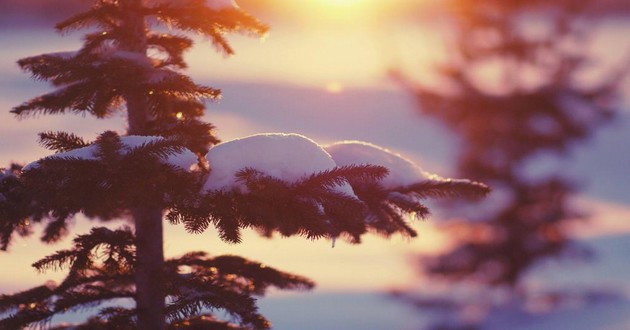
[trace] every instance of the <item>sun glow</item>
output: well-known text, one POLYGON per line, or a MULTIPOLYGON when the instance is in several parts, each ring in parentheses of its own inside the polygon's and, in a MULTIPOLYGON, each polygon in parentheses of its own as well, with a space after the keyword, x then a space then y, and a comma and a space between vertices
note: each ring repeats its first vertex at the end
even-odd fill
POLYGON ((337 6, 351 6, 359 4, 363 2, 365 2, 365 0, 319 0, 321 1, 325 4, 327 4, 337 6))
MULTIPOLYGON (((288 0, 271 0, 276 5, 273 9, 279 15, 284 17, 299 18, 298 23, 309 25, 324 25, 341 23, 344 25, 351 25, 373 21, 382 14, 383 9, 391 6, 390 1, 370 0, 306 0, 302 1, 288 0)), ((401 0, 390 0, 393 1, 403 1, 401 0)))
POLYGON ((325 87, 326 91, 332 94, 338 94, 344 91, 344 87, 341 83, 334 81, 332 82, 327 83, 325 87))
POLYGON ((311 7, 309 11, 310 12, 305 15, 310 16, 314 19, 320 19, 324 22, 331 20, 333 21, 342 22, 355 21, 365 16, 367 11, 371 10, 373 5, 372 0, 318 0, 309 2, 309 7, 311 7))
POLYGON ((245 9, 254 13, 258 12, 268 16, 273 26, 277 29, 279 22, 310 28, 315 27, 326 26, 335 28, 380 26, 394 22, 399 22, 400 19, 415 19, 417 11, 422 11, 432 3, 439 3, 440 0, 316 0, 238 0, 239 4, 245 9))

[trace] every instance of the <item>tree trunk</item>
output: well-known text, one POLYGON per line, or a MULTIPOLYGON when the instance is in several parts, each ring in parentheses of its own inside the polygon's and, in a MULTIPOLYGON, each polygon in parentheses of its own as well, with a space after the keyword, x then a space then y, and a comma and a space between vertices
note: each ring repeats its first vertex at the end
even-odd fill
MULTIPOLYGON (((158 206, 139 205, 131 210, 135 222, 136 248, 135 282, 136 290, 137 328, 141 330, 165 330, 165 295, 163 285, 163 275, 164 265, 163 242, 162 209, 158 206)), ((137 53, 146 56, 147 50, 146 27, 145 19, 140 10, 143 0, 123 0, 122 5, 125 15, 121 25, 126 34, 120 45, 121 50, 137 53)), ((140 89, 136 92, 131 92, 124 96, 126 102, 128 118, 128 135, 147 135, 150 118, 147 95, 140 89)))
POLYGON ((164 311, 164 300, 163 279, 162 274, 164 267, 163 242, 162 212, 159 208, 151 207, 140 207, 132 210, 133 216, 135 221, 136 241, 136 251, 137 259, 135 267, 136 300, 136 304, 138 319, 138 329, 143 330, 161 330, 165 328, 164 311))

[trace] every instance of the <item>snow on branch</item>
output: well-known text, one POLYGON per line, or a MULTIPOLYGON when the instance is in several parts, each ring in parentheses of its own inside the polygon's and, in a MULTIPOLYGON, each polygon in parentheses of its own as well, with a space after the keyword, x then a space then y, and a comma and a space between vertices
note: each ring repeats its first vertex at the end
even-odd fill
POLYGON ((139 205, 157 205, 165 209, 175 199, 180 199, 191 191, 199 191, 199 181, 194 173, 199 159, 194 153, 172 140, 154 136, 119 136, 113 132, 106 132, 99 136, 95 142, 83 147, 77 147, 87 143, 72 134, 44 133, 45 143, 53 147, 69 150, 41 159, 15 171, 14 175, 8 176, 3 174, 0 180, 0 194, 5 201, 0 203, 0 249, 6 249, 14 234, 25 235, 31 233, 32 224, 46 222, 41 241, 48 242, 57 241, 67 233, 67 222, 77 213, 81 212, 91 218, 110 219, 123 216, 132 207, 139 205))
POLYGON ((371 164, 384 167, 389 171, 388 175, 380 181, 348 180, 358 198, 366 204, 368 211, 365 220, 369 228, 381 234, 388 236, 396 232, 413 237, 418 234, 407 223, 405 215, 413 215, 417 218, 425 218, 430 212, 423 200, 428 198, 449 197, 483 197, 490 191, 488 187, 480 183, 463 180, 444 179, 436 175, 425 172, 417 165, 411 161, 382 147, 365 142, 357 141, 342 141, 325 147, 339 167, 355 164, 371 164))
MULTIPOLYGON (((364 142, 341 142, 324 148, 312 140, 299 134, 272 133, 255 135, 218 144, 210 149, 205 158, 209 170, 193 171, 198 164, 198 156, 175 141, 155 136, 121 136, 107 131, 91 144, 81 147, 85 142, 72 135, 48 132, 43 136, 50 146, 67 150, 27 165, 15 183, 29 196, 24 201, 34 200, 38 208, 31 213, 35 223, 50 218, 43 239, 48 242, 58 240, 66 230, 66 221, 78 212, 107 219, 118 216, 132 205, 147 203, 158 203, 169 211, 167 218, 171 223, 182 223, 189 232, 201 233, 211 226, 216 227, 222 240, 235 243, 240 242, 242 228, 254 228, 267 237, 277 233, 286 236, 298 235, 311 239, 345 237, 356 243, 368 230, 387 236, 396 233, 415 237, 417 232, 408 224, 409 214, 422 219, 430 213, 424 199, 452 197, 482 197, 490 191, 485 185, 467 180, 450 180, 426 173, 414 163, 383 148, 364 142), (146 182, 152 182, 152 189, 146 190, 146 182)), ((11 226, 3 229, 5 246, 12 233, 22 226, 25 216, 24 211, 12 216, 11 226)), ((3 199, 16 199, 0 186, 3 199)), ((11 212, 8 207, 1 212, 11 212)))
POLYGON ((395 233, 416 237, 416 232, 407 224, 406 215, 425 218, 430 210, 421 202, 425 198, 470 196, 476 197, 485 195, 489 189, 484 185, 464 180, 447 180, 427 173, 410 161, 383 148, 364 142, 343 142, 324 148, 312 140, 297 134, 270 133, 255 135, 222 143, 211 148, 206 157, 210 170, 203 186, 202 196, 193 203, 183 203, 174 207, 168 217, 171 222, 184 224, 188 231, 198 233, 214 224, 223 240, 235 243, 240 242, 240 228, 253 227, 263 234, 269 236, 276 232, 286 236, 299 235, 312 239, 324 237, 334 238, 346 234, 352 242, 359 242, 362 234, 369 230, 388 236, 395 233))
POLYGON ((410 185, 427 179, 431 175, 425 172, 418 166, 409 160, 389 150, 367 142, 357 141, 342 141, 324 147, 338 166, 345 166, 357 164, 369 164, 382 166, 388 169, 390 173, 379 183, 386 188, 392 188, 410 185))
MULTIPOLYGON (((210 149, 206 157, 210 167, 211 171, 204 185, 205 191, 218 190, 231 190, 235 189, 243 193, 247 192, 245 185, 237 180, 236 174, 244 168, 251 168, 286 182, 292 183, 316 173, 332 170, 337 166, 327 152, 319 145, 309 138, 296 134, 272 133, 274 134, 260 134, 234 140, 219 144, 210 149)), ((331 187, 340 193, 355 196, 347 182, 339 182, 331 187)))
MULTIPOLYGON (((164 138, 156 136, 119 136, 121 149, 117 151, 120 156, 125 156, 145 149, 162 159, 165 164, 171 165, 185 171, 189 171, 198 163, 196 155, 190 151, 184 148, 179 148, 172 146, 164 148, 151 148, 156 146, 160 143, 164 143, 168 144, 168 140, 164 138)), ((72 159, 97 161, 102 158, 100 155, 101 144, 95 143, 83 147, 77 148, 65 148, 70 150, 58 153, 47 157, 43 159, 29 164, 24 167, 22 171, 28 171, 39 167, 41 162, 48 160, 61 159, 72 159)), ((76 141, 76 146, 86 144, 79 138, 71 134, 61 134, 61 137, 50 132, 40 134, 43 144, 48 147, 55 148, 60 148, 58 140, 67 138, 76 141)))
POLYGON ((464 179, 448 179, 424 171, 416 164, 400 155, 379 146, 365 142, 357 141, 343 141, 325 147, 338 166, 344 166, 356 164, 371 164, 386 167, 390 174, 380 181, 380 185, 384 188, 398 193, 407 195, 412 194, 418 198, 475 197, 482 197, 489 193, 490 189, 484 184, 464 179))

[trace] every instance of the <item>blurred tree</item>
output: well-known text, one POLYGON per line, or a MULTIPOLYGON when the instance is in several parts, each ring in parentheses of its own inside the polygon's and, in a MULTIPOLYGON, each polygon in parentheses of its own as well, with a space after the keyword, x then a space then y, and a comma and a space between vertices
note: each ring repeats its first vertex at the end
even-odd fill
MULTIPOLYGON (((257 312, 254 296, 262 295, 270 285, 283 289, 312 288, 313 282, 236 256, 211 257, 199 251, 165 261, 163 250, 163 214, 170 222, 183 224, 190 232, 201 232, 213 224, 224 241, 239 243, 241 228, 255 228, 263 234, 299 235, 311 238, 347 236, 355 243, 369 229, 387 236, 397 232, 414 237, 415 233, 401 216, 406 213, 428 214, 422 198, 458 195, 484 196, 489 188, 476 182, 416 177, 418 181, 408 185, 386 186, 379 183, 389 172, 382 166, 345 164, 339 168, 324 149, 302 136, 286 135, 253 137, 212 149, 215 155, 241 149, 248 143, 272 143, 271 147, 244 158, 253 161, 270 158, 269 167, 227 162, 227 167, 239 166, 228 186, 212 189, 220 179, 211 176, 224 170, 211 157, 210 147, 220 141, 213 135, 213 125, 202 121, 205 100, 218 98, 221 91, 196 84, 180 71, 187 66, 182 55, 194 42, 183 33, 192 32, 206 36, 223 54, 233 54, 224 34, 238 32, 257 36, 267 32, 267 27, 234 5, 232 0, 145 1, 141 0, 97 0, 86 10, 56 25, 60 32, 90 27, 80 51, 44 54, 19 60, 19 65, 38 79, 52 82, 56 90, 32 99, 13 109, 18 118, 72 112, 103 118, 121 110, 127 112, 127 136, 110 131, 102 133, 93 143, 71 133, 50 131, 39 134, 42 145, 58 153, 23 167, 14 165, 0 172, 0 248, 6 250, 15 234, 29 235, 34 223, 44 223, 43 242, 57 242, 69 232, 68 222, 77 212, 99 220, 130 219, 133 226, 116 229, 97 227, 75 238, 71 248, 46 257, 32 265, 39 270, 68 268, 68 276, 58 285, 50 283, 19 293, 0 296, 0 329, 14 329, 46 324, 57 314, 98 307, 100 312, 81 325, 59 326, 55 329, 158 329, 187 327, 202 329, 268 329, 271 324, 257 312), (297 178, 272 176, 276 165, 312 166, 300 161, 296 150, 324 160, 325 166, 297 178), (227 323, 211 315, 216 310, 224 310, 235 323, 227 323)), ((299 168, 292 172, 303 173, 311 170, 299 168)))
MULTIPOLYGON (((454 247, 442 255, 422 259, 422 268, 432 278, 455 283, 474 283, 486 287, 507 289, 510 294, 526 300, 527 292, 522 281, 527 271, 548 257, 583 257, 587 253, 572 241, 567 231, 567 225, 583 217, 569 204, 576 189, 560 168, 554 168, 550 155, 561 156, 574 144, 585 139, 600 125, 610 119, 613 113, 615 91, 627 68, 589 80, 584 78, 583 72, 590 59, 586 50, 594 21, 607 10, 599 8, 597 1, 548 1, 454 0, 448 2, 448 12, 455 26, 455 46, 448 63, 439 69, 447 84, 444 89, 429 88, 411 81, 400 72, 394 74, 417 98, 421 112, 442 121, 461 137, 461 150, 458 156, 457 174, 486 182, 493 186, 494 195, 476 216, 452 224, 461 232, 454 247)), ((449 326, 442 324, 436 328, 467 328, 471 326, 451 322, 449 326)), ((463 307, 459 304, 440 302, 439 306, 463 307)), ((492 302, 476 300, 477 307, 492 302)), ((430 299, 423 302, 423 306, 431 305, 430 299)))

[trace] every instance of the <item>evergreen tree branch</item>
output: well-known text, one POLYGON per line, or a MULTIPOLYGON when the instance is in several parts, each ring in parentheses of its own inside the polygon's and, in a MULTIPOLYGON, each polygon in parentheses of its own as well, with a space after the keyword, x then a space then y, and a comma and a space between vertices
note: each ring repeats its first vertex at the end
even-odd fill
POLYGON ((94 115, 98 118, 103 118, 110 114, 116 109, 119 104, 119 96, 114 89, 106 89, 97 82, 83 81, 79 81, 59 88, 57 91, 40 96, 13 108, 11 112, 21 117, 43 114, 62 114, 68 111, 77 113, 86 112, 94 115))
POLYGON ((77 58, 77 52, 60 52, 40 55, 29 57, 18 60, 18 64, 22 70, 29 71, 37 80, 51 81, 58 86, 71 83, 81 79, 76 74, 79 68, 83 67, 87 64, 83 58, 77 58))
POLYGON ((394 190, 403 194, 410 194, 410 193, 419 198, 438 198, 457 197, 480 198, 485 196, 490 192, 490 188, 484 184, 467 180, 428 180, 394 190))
POLYGON ((0 168, 0 250, 6 251, 14 234, 24 236, 31 233, 30 227, 31 221, 35 221, 39 219, 29 219, 29 215, 36 206, 33 205, 27 189, 19 177, 22 167, 21 165, 13 164, 6 169, 0 168))
POLYGON ((149 47, 159 50, 168 54, 168 59, 163 65, 173 65, 179 68, 186 68, 187 66, 183 58, 183 53, 188 49, 192 47, 193 43, 191 39, 184 36, 165 34, 150 34, 147 39, 149 47))
POLYGON ((215 128, 212 124, 202 122, 193 118, 187 118, 182 120, 170 118, 167 118, 162 120, 158 119, 154 121, 151 129, 151 133, 160 136, 173 140, 197 154, 201 156, 205 155, 211 146, 220 142, 220 140, 214 136, 213 132, 215 128))
POLYGON ((88 146, 90 143, 86 142, 80 137, 72 133, 60 132, 47 131, 45 132, 39 133, 39 143, 46 148, 58 152, 64 152, 88 146))
POLYGON ((175 3, 165 3, 159 4, 147 9, 147 14, 155 16, 159 20, 171 26, 184 31, 188 31, 198 33, 209 37, 218 50, 230 55, 235 53, 223 35, 227 33, 240 32, 244 32, 256 35, 262 35, 267 32, 268 27, 261 23, 253 17, 238 9, 226 9, 218 11, 209 8, 203 0, 185 0, 175 3))
POLYGON ((203 314, 188 318, 176 321, 172 321, 169 325, 168 330, 174 330, 184 328, 198 329, 219 330, 248 330, 251 328, 238 326, 230 323, 218 320, 213 316, 209 314, 203 314))
POLYGON ((49 288, 48 286, 43 285, 37 287, 10 295, 0 295, 0 313, 5 313, 14 309, 23 308, 29 307, 30 308, 34 307, 28 306, 35 301, 43 301, 50 297, 53 293, 53 289, 49 288))
POLYGON ((166 139, 156 139, 156 140, 145 142, 138 146, 136 146, 125 155, 126 160, 131 163, 135 162, 152 160, 158 162, 166 159, 170 156, 178 154, 184 151, 185 147, 175 141, 166 139))
POLYGON ((269 267, 234 256, 221 256, 213 258, 207 257, 205 252, 193 252, 178 258, 167 261, 167 267, 172 290, 173 299, 167 309, 171 322, 177 322, 198 314, 205 308, 218 308, 223 309, 237 319, 239 323, 247 328, 260 329, 268 329, 269 323, 258 312, 251 295, 262 295, 270 285, 285 289, 309 289, 314 285, 311 281, 301 277, 281 272, 269 267), (183 265, 191 269, 185 273, 178 272, 183 265))
POLYGON ((98 1, 93 7, 86 11, 73 16, 59 23, 55 26, 58 31, 63 32, 80 29, 92 26, 105 27, 109 27, 115 24, 122 14, 120 6, 116 2, 104 1, 98 1))
POLYGON ((429 209, 419 201, 419 197, 415 196, 406 195, 398 192, 392 192, 387 195, 387 201, 394 206, 398 208, 407 214, 413 214, 418 218, 423 219, 427 217, 430 213, 429 209))
POLYGON ((79 273, 90 268, 93 264, 94 260, 98 255, 95 250, 100 246, 107 245, 107 258, 116 260, 117 269, 129 269, 134 262, 133 250, 134 238, 129 228, 118 229, 113 231, 104 227, 98 227, 92 229, 89 234, 81 235, 74 239, 73 249, 59 251, 36 262, 32 265, 39 271, 43 271, 49 269, 62 269, 70 266, 73 273, 79 273))
POLYGON ((386 168, 380 166, 368 165, 352 165, 348 166, 336 167, 333 169, 312 174, 308 177, 296 183, 295 186, 298 186, 306 191, 317 188, 332 189, 349 183, 347 182, 374 181, 379 181, 387 175, 388 171, 386 168))

